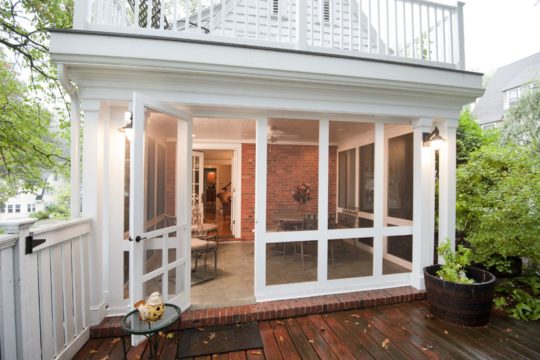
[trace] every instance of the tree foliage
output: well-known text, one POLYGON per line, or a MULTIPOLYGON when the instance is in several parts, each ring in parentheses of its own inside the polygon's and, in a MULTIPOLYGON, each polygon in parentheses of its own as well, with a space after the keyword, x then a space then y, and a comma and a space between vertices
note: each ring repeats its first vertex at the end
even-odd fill
POLYGON ((462 112, 459 120, 456 137, 456 149, 457 163, 460 164, 465 163, 468 159, 470 154, 482 146, 484 137, 482 130, 468 109, 467 109, 462 112))
POLYGON ((59 170, 67 161, 62 155, 61 149, 55 141, 50 127, 51 123, 51 114, 42 108, 38 102, 30 95, 27 86, 17 79, 6 63, 0 61, 0 109, 0 159, 0 203, 4 202, 7 198, 14 195, 18 188, 22 187, 29 190, 33 190, 44 185, 43 173, 59 170))
POLYGON ((489 266, 498 266, 501 270, 505 268, 505 259, 510 256, 525 256, 536 262, 540 261, 540 181, 540 160, 531 149, 511 144, 504 146, 494 143, 483 146, 471 154, 468 162, 459 166, 457 174, 457 229, 465 234, 465 238, 471 245, 475 253, 475 260, 489 266))
POLYGON ((45 87, 51 91, 48 96, 55 96, 53 90, 62 93, 61 87, 57 80, 55 68, 50 61, 48 43, 49 37, 47 28, 71 28, 73 11, 73 0, 0 0, 0 43, 10 50, 15 56, 15 62, 19 64, 21 68, 29 68, 31 75, 31 83, 41 92, 45 87), (46 87, 41 84, 45 82, 46 87))
POLYGON ((0 0, 0 105, 2 109, 0 116, 0 204, 17 192, 19 188, 33 190, 44 185, 44 172, 58 171, 67 163, 55 139, 59 135, 50 130, 51 110, 57 118, 62 119, 67 108, 62 88, 57 78, 55 66, 50 62, 48 43, 48 28, 66 28, 71 26, 73 5, 73 0, 0 0))
MULTIPOLYGON (((540 152, 540 90, 529 91, 525 96, 521 97, 515 105, 510 108, 504 120, 504 124, 501 135, 501 140, 505 143, 511 142, 522 145, 534 147, 539 154, 540 152)), ((540 81, 536 86, 540 86, 540 81)))

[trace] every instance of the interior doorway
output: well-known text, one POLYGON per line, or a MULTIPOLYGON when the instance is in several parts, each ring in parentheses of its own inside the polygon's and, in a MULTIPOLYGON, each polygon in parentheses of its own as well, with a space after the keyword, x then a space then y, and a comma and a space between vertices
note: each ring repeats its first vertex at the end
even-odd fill
POLYGON ((221 240, 231 240, 235 238, 232 213, 233 202, 232 189, 232 172, 234 152, 232 150, 210 149, 199 149, 198 151, 204 153, 203 198, 204 217, 206 222, 218 225, 218 233, 221 240))

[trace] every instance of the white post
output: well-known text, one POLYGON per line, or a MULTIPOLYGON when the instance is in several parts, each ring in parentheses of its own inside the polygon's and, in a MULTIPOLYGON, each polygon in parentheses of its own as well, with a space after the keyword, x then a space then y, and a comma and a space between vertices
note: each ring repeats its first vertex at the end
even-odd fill
POLYGON ((80 171, 80 104, 76 96, 71 98, 71 104, 71 152, 70 187, 70 213, 72 219, 80 217, 81 205, 80 196, 81 198, 80 185, 81 178, 80 171))
POLYGON ((418 289, 425 289, 423 270, 424 267, 432 264, 433 260, 434 242, 434 208, 435 182, 434 151, 429 147, 423 147, 423 133, 430 133, 432 126, 432 119, 420 118, 413 121, 414 135, 413 146, 414 150, 413 175, 413 249, 412 264, 411 285, 418 289))
POLYGON ((25 255, 25 239, 30 233, 30 228, 36 221, 36 219, 23 219, 3 222, 0 226, 8 233, 18 233, 19 238, 15 246, 13 254, 15 259, 14 270, 15 317, 16 321, 11 326, 11 331, 15 331, 17 350, 20 359, 32 359, 41 357, 41 336, 40 330, 39 298, 35 295, 38 288, 37 259, 36 255, 25 255))
POLYGON ((267 161, 267 128, 268 120, 265 116, 256 119, 256 135, 255 164, 256 168, 255 175, 255 232, 254 257, 255 261, 254 272, 254 286, 256 298, 262 294, 266 284, 266 245, 264 241, 264 235, 266 231, 266 195, 267 161))
POLYGON ((88 3, 88 0, 74 0, 74 5, 73 28, 76 29, 81 30, 86 28, 86 26, 87 12, 90 7, 88 3))
POLYGON ((296 49, 301 50, 305 50, 307 47, 307 0, 297 0, 296 19, 296 49))
MULTIPOLYGON (((318 229, 320 234, 326 234, 328 226, 328 187, 329 175, 328 171, 329 167, 329 124, 330 122, 328 118, 319 119, 319 139, 318 180, 318 229)), ((320 237, 318 240, 317 268, 318 272, 317 280, 320 282, 327 280, 328 266, 328 239, 325 237, 320 237)))
MULTIPOLYGON (((17 236, 3 238, 2 240, 0 235, 0 283, 1 287, 0 296, 0 358, 11 359, 17 359, 17 339, 16 332, 13 328, 13 324, 17 324, 16 317, 15 286, 15 265, 16 245, 19 239, 17 236)), ((0 222, 0 228, 3 226, 0 222)))
POLYGON ((100 119, 100 102, 91 100, 87 101, 82 100, 81 108, 84 113, 83 142, 83 160, 82 183, 82 215, 92 219, 92 230, 89 236, 90 301, 91 325, 99 324, 105 315, 105 303, 103 299, 102 276, 103 267, 102 234, 102 208, 103 164, 103 126, 100 119))
POLYGON ((458 31, 459 53, 459 58, 458 69, 465 70, 465 51, 464 28, 464 21, 463 6, 466 4, 462 2, 458 2, 457 12, 458 22, 458 31))
POLYGON ((382 276, 383 252, 383 241, 382 230, 384 226, 385 210, 384 200, 385 198, 384 193, 385 181, 384 183, 385 165, 385 136, 384 132, 385 126, 383 122, 377 122, 375 125, 374 159, 374 221, 373 225, 376 231, 373 241, 373 275, 376 279, 380 279, 382 276))
POLYGON ((440 244, 448 238, 451 242, 451 248, 455 250, 455 233, 456 211, 456 131, 458 124, 458 120, 447 120, 439 125, 440 134, 445 140, 440 149, 439 154, 439 230, 438 239, 440 244))

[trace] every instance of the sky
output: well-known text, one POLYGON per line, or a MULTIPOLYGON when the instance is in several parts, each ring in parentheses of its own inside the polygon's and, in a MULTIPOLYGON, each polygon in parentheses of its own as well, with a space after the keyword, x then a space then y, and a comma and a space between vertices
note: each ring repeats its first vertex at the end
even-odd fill
POLYGON ((465 0, 464 12, 465 24, 465 61, 467 70, 482 72, 488 74, 493 73, 497 68, 516 61, 540 51, 540 0, 465 0))

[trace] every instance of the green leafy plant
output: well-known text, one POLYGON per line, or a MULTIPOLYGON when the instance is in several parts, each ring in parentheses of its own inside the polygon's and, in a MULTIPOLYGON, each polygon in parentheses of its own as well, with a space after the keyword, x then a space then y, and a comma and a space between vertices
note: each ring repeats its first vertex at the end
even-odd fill
POLYGON ((531 275, 516 278, 502 283, 494 289, 497 295, 494 301, 494 306, 499 309, 506 311, 512 317, 519 320, 532 321, 540 319, 540 278, 536 275, 531 275))
POLYGON ((500 271, 508 270, 510 266, 508 258, 513 256, 526 257, 536 263, 540 262, 540 224, 538 220, 540 216, 540 160, 532 149, 509 144, 503 145, 494 143, 483 146, 471 154, 467 163, 460 166, 457 173, 457 230, 462 233, 474 252, 474 261, 481 263, 488 268, 494 266, 500 271))
POLYGON ((451 247, 450 241, 446 241, 438 247, 439 256, 440 254, 444 260, 444 263, 436 274, 441 278, 446 281, 463 284, 470 284, 474 283, 474 280, 467 277, 465 270, 466 266, 470 265, 473 255, 471 250, 460 245, 458 246, 458 250, 454 252, 451 247))

